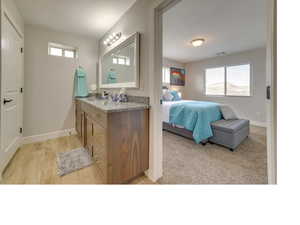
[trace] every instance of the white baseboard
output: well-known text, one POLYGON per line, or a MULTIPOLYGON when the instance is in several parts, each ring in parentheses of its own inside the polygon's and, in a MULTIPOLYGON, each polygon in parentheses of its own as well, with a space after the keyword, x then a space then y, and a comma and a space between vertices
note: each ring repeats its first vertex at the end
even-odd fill
POLYGON ((25 137, 24 136, 22 144, 28 144, 33 143, 46 141, 48 140, 57 138, 71 135, 75 135, 76 133, 76 131, 74 127, 73 129, 69 129, 57 131, 49 133, 37 135, 25 137))
POLYGON ((250 121, 250 124, 254 126, 262 127, 266 128, 267 126, 266 122, 251 121, 250 121))

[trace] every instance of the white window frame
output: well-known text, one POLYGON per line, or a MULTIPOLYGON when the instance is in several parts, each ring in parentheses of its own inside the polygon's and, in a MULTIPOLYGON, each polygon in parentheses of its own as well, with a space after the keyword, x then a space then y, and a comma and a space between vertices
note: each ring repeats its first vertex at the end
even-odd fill
POLYGON ((210 97, 248 97, 252 97, 253 95, 253 73, 252 64, 250 63, 241 63, 237 64, 229 64, 205 68, 204 77, 204 95, 210 97), (250 91, 249 95, 245 96, 241 95, 227 95, 227 67, 242 66, 244 65, 249 65, 250 69, 250 81, 249 83, 250 87, 250 91), (224 95, 210 95, 206 94, 206 82, 207 70, 212 69, 219 68, 223 67, 224 69, 224 90, 224 95))
POLYGON ((74 59, 78 58, 78 48, 70 46, 60 44, 51 42, 49 42, 48 45, 48 55, 51 56, 58 57, 62 57, 70 59, 74 59), (51 52, 51 48, 57 48, 62 50, 62 56, 52 55, 51 52), (66 57, 65 55, 65 51, 73 51, 74 53, 74 57, 66 57))

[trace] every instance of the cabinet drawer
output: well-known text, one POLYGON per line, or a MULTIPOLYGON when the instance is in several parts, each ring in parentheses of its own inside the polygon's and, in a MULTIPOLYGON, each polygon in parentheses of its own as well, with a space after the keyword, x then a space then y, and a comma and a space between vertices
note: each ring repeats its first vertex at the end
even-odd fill
POLYGON ((94 107, 88 104, 84 103, 81 106, 82 110, 86 113, 87 113, 89 117, 90 117, 103 127, 106 128, 107 126, 107 114, 102 111, 101 110, 94 107))

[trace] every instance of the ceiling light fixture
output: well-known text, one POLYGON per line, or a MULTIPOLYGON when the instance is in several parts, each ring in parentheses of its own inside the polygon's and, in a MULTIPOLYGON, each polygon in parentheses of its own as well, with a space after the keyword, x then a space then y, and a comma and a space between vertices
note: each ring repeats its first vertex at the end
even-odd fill
POLYGON ((205 41, 205 39, 201 38, 199 39, 195 39, 191 41, 191 44, 195 47, 199 47, 203 45, 205 41))
POLYGON ((103 43, 105 44, 103 45, 110 46, 121 38, 122 34, 121 32, 117 33, 114 33, 107 38, 103 43))

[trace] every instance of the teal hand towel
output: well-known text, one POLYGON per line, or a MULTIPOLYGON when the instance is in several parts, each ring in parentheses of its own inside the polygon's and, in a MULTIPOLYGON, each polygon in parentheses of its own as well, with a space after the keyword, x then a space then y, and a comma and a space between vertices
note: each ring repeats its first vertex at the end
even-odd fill
POLYGON ((75 97, 87 97, 89 93, 88 92, 86 73, 83 68, 80 67, 76 69, 75 74, 75 88, 74 93, 75 97))

